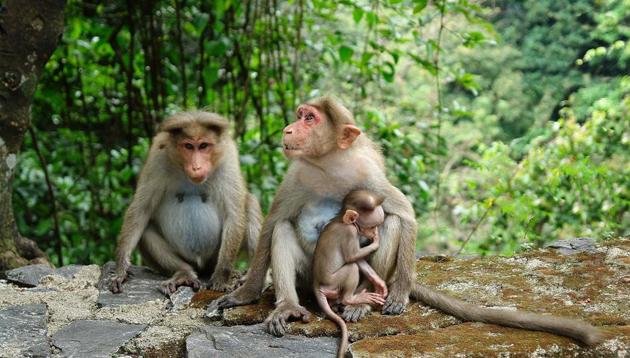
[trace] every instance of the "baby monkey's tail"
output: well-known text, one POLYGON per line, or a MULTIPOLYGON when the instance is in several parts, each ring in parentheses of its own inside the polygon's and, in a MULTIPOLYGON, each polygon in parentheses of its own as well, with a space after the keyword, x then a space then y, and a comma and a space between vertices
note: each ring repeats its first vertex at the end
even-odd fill
POLYGON ((348 348, 348 331, 347 326, 344 320, 332 310, 329 304, 327 299, 319 290, 315 290, 315 295, 318 303, 320 307, 327 317, 336 323, 340 327, 341 331, 341 339, 338 351, 338 358, 343 358, 348 348))

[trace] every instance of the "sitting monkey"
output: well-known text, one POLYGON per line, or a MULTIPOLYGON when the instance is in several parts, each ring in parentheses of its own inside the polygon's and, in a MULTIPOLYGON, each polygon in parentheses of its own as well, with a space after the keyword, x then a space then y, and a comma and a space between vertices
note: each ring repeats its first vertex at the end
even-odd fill
POLYGON ((338 357, 343 357, 347 349, 348 343, 348 330, 344 320, 331 309, 327 299, 338 300, 344 305, 364 304, 375 305, 384 305, 387 294, 387 288, 384 282, 366 261, 366 257, 378 249, 379 245, 378 227, 384 223, 385 214, 381 205, 385 198, 366 190, 351 191, 344 199, 341 211, 323 230, 316 246, 313 259, 313 283, 314 293, 319 305, 326 315, 340 326, 342 334, 338 357), (368 292, 364 289, 358 293, 354 293, 359 284, 359 269, 374 286, 377 292, 368 292), (362 235, 373 242, 361 249, 359 240, 362 235))
POLYGON ((138 244, 144 261, 149 266, 173 276, 161 284, 161 290, 167 295, 174 292, 178 286, 186 285, 198 289, 201 285, 197 272, 211 274, 209 289, 224 290, 228 288, 234 263, 245 236, 251 256, 256 245, 262 220, 261 210, 255 197, 248 192, 239 167, 238 151, 236 145, 227 132, 228 122, 217 114, 198 111, 178 113, 165 120, 154 138, 145 164, 141 172, 133 199, 126 212, 116 251, 116 274, 111 283, 112 292, 119 293, 127 277, 131 253, 138 244))

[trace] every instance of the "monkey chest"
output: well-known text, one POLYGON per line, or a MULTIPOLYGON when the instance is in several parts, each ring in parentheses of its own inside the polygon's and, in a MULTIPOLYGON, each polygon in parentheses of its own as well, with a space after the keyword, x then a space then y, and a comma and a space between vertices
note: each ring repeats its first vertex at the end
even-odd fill
POLYGON ((312 253, 319 237, 324 228, 338 213, 341 208, 341 202, 337 200, 329 198, 325 198, 312 201, 303 206, 294 223, 302 246, 305 251, 312 253))
POLYGON ((209 196, 205 195, 198 191, 179 191, 165 196, 158 209, 156 220, 165 239, 178 251, 180 255, 191 260, 197 261, 201 258, 206 258, 210 256, 218 249, 221 238, 222 223, 216 206, 209 196))

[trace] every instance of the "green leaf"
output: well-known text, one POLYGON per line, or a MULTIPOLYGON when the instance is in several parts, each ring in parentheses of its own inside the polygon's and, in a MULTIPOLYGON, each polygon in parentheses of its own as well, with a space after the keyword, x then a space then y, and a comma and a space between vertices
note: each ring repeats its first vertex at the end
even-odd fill
POLYGON ((426 0, 414 0, 413 3, 414 4, 413 13, 416 14, 422 11, 427 5, 428 1, 426 0))
POLYGON ((339 49, 339 56, 342 62, 349 62, 354 52, 355 51, 351 48, 346 46, 341 46, 339 49))
POLYGON ((359 23, 361 20, 364 14, 364 13, 363 9, 359 7, 355 7, 353 10, 353 11, 352 15, 355 22, 355 23, 359 23))

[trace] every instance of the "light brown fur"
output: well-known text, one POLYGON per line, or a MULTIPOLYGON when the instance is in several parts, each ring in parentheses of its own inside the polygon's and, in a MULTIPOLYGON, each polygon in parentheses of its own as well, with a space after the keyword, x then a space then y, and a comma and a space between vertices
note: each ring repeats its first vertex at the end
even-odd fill
MULTIPOLYGON (((357 133, 350 112, 331 98, 323 97, 307 104, 318 109, 321 120, 330 120, 327 124, 313 131, 317 133, 307 138, 291 139, 297 133, 308 133, 308 125, 296 125, 304 120, 298 108, 298 121, 285 128, 285 152, 293 161, 278 190, 269 214, 264 223, 252 267, 254 274, 236 291, 213 302, 209 310, 251 303, 259 298, 267 269, 272 267, 276 297, 276 308, 266 320, 268 330, 275 335, 283 335, 286 330, 286 321, 291 317, 307 319, 310 313, 299 304, 296 288, 296 277, 309 279, 314 245, 305 241, 295 225, 296 218, 304 208, 324 197, 340 200, 353 189, 363 188, 387 199, 383 204, 386 219, 379 231, 380 247, 368 260, 376 273, 386 281, 389 291, 383 310, 383 314, 399 314, 403 312, 410 296, 464 320, 478 321, 533 330, 545 331, 574 338, 586 344, 595 344, 604 337, 599 330, 583 322, 519 312, 489 309, 470 304, 442 294, 414 282, 415 272, 415 245, 417 226, 413 209, 407 198, 386 179, 384 160, 376 145, 364 135, 352 136, 357 133)), ((343 316, 346 321, 357 321, 369 312, 369 305, 353 305, 345 307, 343 316)), ((357 290, 368 288, 369 282, 363 281, 357 290)))
POLYGON ((143 257, 149 265, 162 272, 172 275, 171 279, 162 283, 161 288, 167 295, 181 285, 188 285, 199 289, 198 273, 211 274, 209 288, 219 290, 227 289, 237 254, 246 235, 249 248, 255 247, 261 224, 261 212, 256 199, 248 192, 240 171, 236 145, 226 132, 228 121, 215 114, 198 111, 179 113, 165 120, 154 138, 148 157, 141 172, 134 197, 126 212, 116 251, 117 265, 111 288, 113 292, 122 292, 122 284, 127 278, 130 254, 138 244, 143 257), (197 155, 199 170, 207 168, 208 172, 201 182, 197 183, 189 177, 192 170, 186 172, 186 152, 177 146, 187 142, 209 144, 204 151, 197 155))
POLYGON ((384 215, 381 207, 382 199, 367 191, 360 190, 349 193, 344 199, 342 209, 337 217, 327 225, 322 232, 316 246, 313 258, 313 291, 320 307, 329 318, 338 324, 341 330, 341 341, 338 353, 339 358, 344 356, 348 346, 348 330, 344 320, 331 309, 328 300, 336 300, 345 305, 359 304, 382 305, 387 295, 387 289, 384 282, 369 265, 365 258, 379 248, 378 226, 383 223, 384 215), (363 273, 369 281, 374 284, 377 292, 369 292, 363 291, 355 293, 360 279, 359 272, 363 273), (368 245, 360 248, 359 236, 360 234, 373 241, 368 245))

